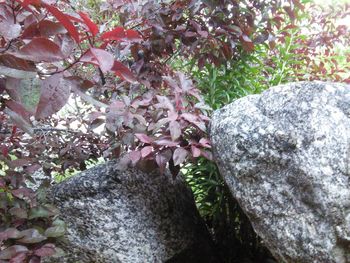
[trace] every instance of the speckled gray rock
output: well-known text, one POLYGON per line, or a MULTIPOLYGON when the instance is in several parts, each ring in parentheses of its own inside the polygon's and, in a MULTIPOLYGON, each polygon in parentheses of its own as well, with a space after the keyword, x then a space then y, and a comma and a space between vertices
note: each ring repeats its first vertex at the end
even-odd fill
POLYGON ((61 212, 61 216, 68 226, 68 233, 66 238, 58 244, 67 253, 64 258, 51 258, 44 262, 93 263, 143 263, 172 262, 176 263, 191 262, 220 262, 214 257, 209 235, 197 212, 192 194, 180 175, 175 180, 168 173, 161 175, 157 172, 145 173, 133 168, 124 171, 120 171, 116 162, 109 162, 85 171, 53 187, 50 192, 49 197, 61 212))
POLYGON ((315 263, 350 262, 350 175, 349 171, 350 143, 350 86, 323 82, 301 82, 274 87, 259 95, 247 96, 215 112, 211 124, 211 137, 214 148, 214 154, 220 170, 232 193, 248 216, 255 230, 263 239, 276 258, 284 262, 303 263, 315 263))

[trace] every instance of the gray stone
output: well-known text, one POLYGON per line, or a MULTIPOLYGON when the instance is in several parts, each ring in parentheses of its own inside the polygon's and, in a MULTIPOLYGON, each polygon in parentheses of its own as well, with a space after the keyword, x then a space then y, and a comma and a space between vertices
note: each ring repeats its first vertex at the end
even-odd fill
POLYGON ((350 262, 350 184, 349 180, 350 134, 350 86, 341 84, 318 82, 301 82, 273 87, 259 95, 253 95, 242 98, 215 112, 211 124, 211 136, 216 160, 222 175, 233 194, 251 221, 256 232, 263 238, 264 242, 278 260, 285 262, 315 263, 350 262))
POLYGON ((114 263, 121 262, 125 263, 166 262, 219 262, 213 255, 210 236, 197 211, 192 193, 180 175, 174 179, 169 173, 161 175, 156 171, 151 173, 146 173, 134 168, 130 168, 121 172, 117 162, 112 161, 87 170, 55 186, 50 190, 49 198, 60 210, 62 218, 68 226, 68 232, 66 236, 58 245, 67 253, 63 258, 52 258, 44 262, 95 263, 114 263))

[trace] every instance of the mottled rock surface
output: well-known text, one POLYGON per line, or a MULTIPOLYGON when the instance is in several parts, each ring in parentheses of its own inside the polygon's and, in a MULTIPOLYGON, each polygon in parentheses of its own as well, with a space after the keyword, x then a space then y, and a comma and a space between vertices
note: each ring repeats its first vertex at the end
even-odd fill
POLYGON ((314 262, 326 263, 338 262, 336 263, 350 262, 350 184, 349 180, 350 140, 350 86, 323 82, 300 82, 274 87, 259 95, 247 96, 215 112, 211 125, 211 137, 214 148, 214 154, 221 172, 232 193, 250 219, 255 230, 263 239, 276 258, 284 262, 303 263, 314 262))
POLYGON ((65 258, 51 259, 44 262, 95 263, 143 263, 172 262, 176 263, 195 262, 220 262, 213 256, 209 234, 197 212, 192 194, 180 175, 175 179, 168 173, 161 175, 157 172, 145 173, 133 168, 124 171, 120 171, 116 162, 109 162, 85 171, 53 187, 48 195, 61 212, 61 218, 68 224, 68 234, 65 240, 60 243, 60 247, 64 249, 66 253, 65 258))

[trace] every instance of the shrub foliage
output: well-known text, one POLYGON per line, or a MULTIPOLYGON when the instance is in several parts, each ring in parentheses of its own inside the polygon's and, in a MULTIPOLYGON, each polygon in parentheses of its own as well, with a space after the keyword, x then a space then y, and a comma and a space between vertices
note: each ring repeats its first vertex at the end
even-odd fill
POLYGON ((0 169, 0 262, 40 262, 42 257, 54 255, 59 250, 54 243, 65 231, 64 223, 59 220, 56 209, 45 202, 44 188, 48 186, 53 173, 75 168, 84 170, 90 159, 123 157, 123 164, 144 166, 145 160, 148 169, 169 167, 175 177, 182 167, 196 195, 199 207, 208 224, 214 230, 217 243, 223 243, 223 226, 230 227, 238 243, 258 250, 260 245, 246 218, 229 196, 213 162, 207 128, 211 111, 244 95, 259 92, 271 85, 293 80, 330 79, 349 82, 347 58, 336 49, 338 44, 349 45, 348 28, 344 25, 335 25, 335 17, 347 14, 349 6, 330 15, 325 10, 313 18, 305 17, 304 3, 298 0, 253 0, 245 1, 237 0, 201 1, 197 0, 143 1, 86 1, 86 5, 78 1, 24 0, 0 1, 0 169), (37 172, 48 176, 39 186, 34 184, 37 172), (312 34, 304 35, 307 27, 312 29, 312 34))

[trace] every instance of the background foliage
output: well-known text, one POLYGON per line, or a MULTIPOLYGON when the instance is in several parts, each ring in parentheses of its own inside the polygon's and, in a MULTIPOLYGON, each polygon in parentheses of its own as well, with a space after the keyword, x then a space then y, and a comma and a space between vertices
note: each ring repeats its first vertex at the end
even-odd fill
POLYGON ((349 83, 349 44, 349 29, 344 22, 350 11, 350 6, 345 4, 324 9, 307 1, 291 0, 281 1, 277 0, 163 1, 73 1, 8 0, 0 2, 0 166, 0 262, 40 262, 41 258, 61 251, 53 244, 65 231, 64 223, 59 220, 56 209, 45 202, 44 189, 51 184, 54 176, 58 182, 73 171, 83 170, 93 163, 123 156, 121 166, 136 165, 142 169, 169 168, 175 177, 181 169, 193 190, 199 210, 212 234, 224 262, 263 261, 271 257, 251 227, 248 220, 229 193, 212 158, 207 130, 211 112, 243 96, 259 93, 271 86, 291 81, 310 80, 329 80, 349 83), (44 175, 41 181, 38 174, 44 175))

